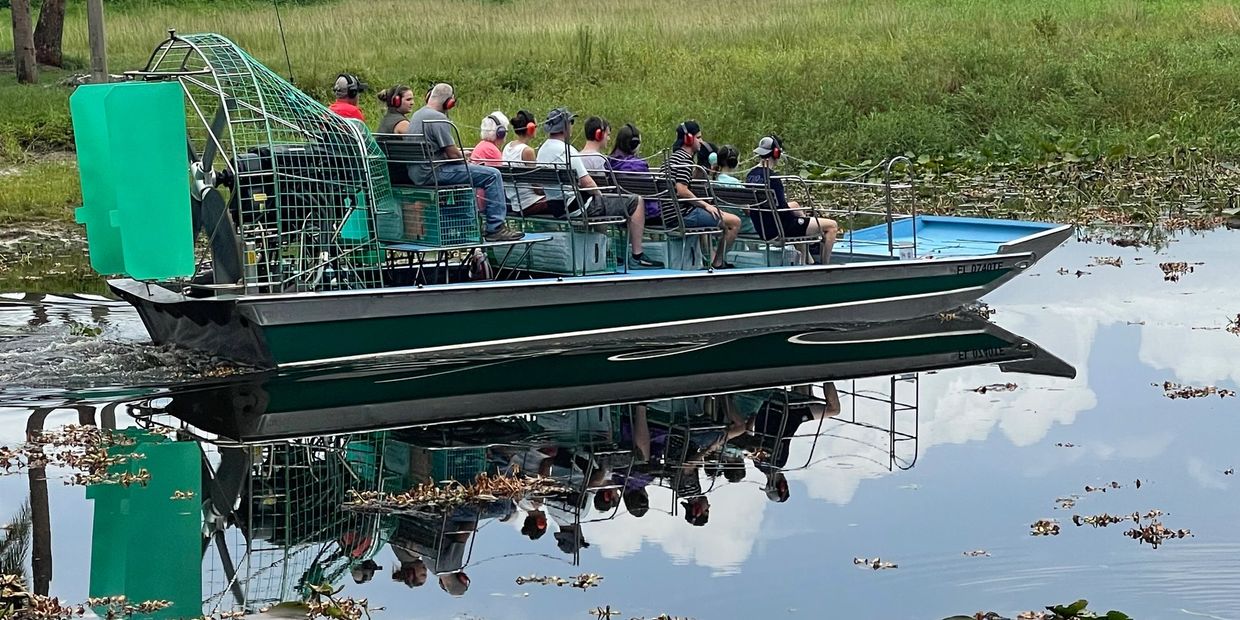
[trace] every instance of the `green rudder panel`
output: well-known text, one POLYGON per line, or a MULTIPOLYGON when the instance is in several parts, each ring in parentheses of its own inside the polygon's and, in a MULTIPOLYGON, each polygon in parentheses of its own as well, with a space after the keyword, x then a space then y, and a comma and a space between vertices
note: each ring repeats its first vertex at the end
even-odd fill
POLYGON ((182 87, 178 82, 130 82, 79 86, 70 99, 84 205, 76 211, 76 220, 86 226, 92 267, 103 275, 123 274, 141 280, 191 276, 194 271, 193 236, 189 194, 190 190, 186 146, 186 118, 182 87))

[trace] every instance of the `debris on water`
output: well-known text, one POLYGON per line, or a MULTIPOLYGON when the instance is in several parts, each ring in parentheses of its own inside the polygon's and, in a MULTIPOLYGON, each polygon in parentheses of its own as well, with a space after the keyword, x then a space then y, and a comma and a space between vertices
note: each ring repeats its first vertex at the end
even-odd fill
POLYGON ((1193 534, 1186 529, 1171 530, 1158 521, 1153 519, 1149 524, 1131 529, 1125 532, 1125 535, 1143 544, 1148 543, 1155 549, 1166 541, 1172 539, 1189 537, 1193 534))
POLYGON ((1136 521, 1137 514, 1120 516, 1103 513, 1098 515, 1089 515, 1085 516, 1077 515, 1072 515, 1072 522, 1079 527, 1083 525, 1090 525, 1094 527, 1106 527, 1109 525, 1131 520, 1136 521))
POLYGON ((546 576, 532 575, 525 577, 517 577, 514 582, 518 585, 523 585, 529 583, 544 585, 554 585, 558 587, 562 587, 566 585, 583 590, 599 586, 603 577, 594 573, 584 573, 569 579, 556 576, 546 576))
POLYGON ((620 610, 613 610, 610 605, 604 606, 606 607, 601 606, 586 612, 595 616, 600 620, 610 620, 611 618, 620 614, 620 610))
POLYGON ((431 482, 421 484, 404 493, 390 493, 371 491, 359 492, 349 489, 348 498, 343 504, 346 509, 362 512, 386 514, 393 514, 431 509, 449 509, 468 504, 491 502, 500 499, 519 500, 534 497, 542 497, 570 491, 554 479, 543 477, 522 477, 502 475, 488 475, 484 473, 479 475, 467 485, 454 481, 441 485, 431 482))
POLYGON ((1142 320, 1143 321, 1127 321, 1126 324, 1129 325, 1146 325, 1146 322, 1142 320))
POLYGON ((176 490, 173 494, 170 499, 175 500, 186 500, 195 498, 195 493, 192 491, 186 491, 176 490))
POLYGON ((1235 468, 1229 468, 1221 472, 1225 475, 1233 475, 1235 470, 1233 469, 1235 468))
POLYGON ((1079 496, 1074 495, 1064 498, 1056 498, 1057 509, 1070 509, 1074 507, 1079 496))
POLYGON ((1061 275, 1074 275, 1079 278, 1085 275, 1091 275, 1091 272, 1080 270, 1073 272, 1070 271, 1065 268, 1061 268, 1056 272, 1061 275))
POLYGON ((863 566, 875 570, 879 570, 894 569, 899 568, 897 564, 890 562, 883 561, 878 556, 872 559, 861 557, 853 557, 853 564, 856 566, 863 566))
POLYGON ((1031 524, 1031 535, 1036 536, 1057 536, 1060 532, 1060 525, 1056 520, 1046 519, 1041 519, 1031 524))
POLYGON ((1228 319, 1228 323, 1225 329, 1230 333, 1234 335, 1240 335, 1240 314, 1237 314, 1235 318, 1228 319))
POLYGON ((1087 266, 1093 267, 1098 266, 1106 266, 1123 267, 1123 261, 1122 257, 1115 257, 1105 256, 1103 257, 1092 257, 1094 262, 1087 266))
POLYGON ((1142 485, 1142 481, 1140 479, 1136 479, 1134 482, 1136 489, 1140 489, 1142 485))
POLYGON ((980 386, 971 390, 971 391, 983 394, 990 392, 994 392, 1013 391, 1018 387, 1016 383, 997 383, 980 386))
POLYGON ((93 426, 83 425, 67 425, 57 430, 32 432, 28 441, 15 449, 0 445, 0 468, 5 474, 40 467, 61 467, 74 471, 65 484, 75 485, 118 484, 125 487, 134 484, 145 485, 150 479, 150 472, 143 467, 134 472, 108 473, 109 468, 145 458, 142 453, 109 454, 109 448, 117 446, 132 446, 136 442, 129 437, 93 426))
POLYGON ((1202 264, 1200 263, 1190 264, 1186 262, 1167 262, 1165 263, 1159 263, 1159 267, 1164 274, 1164 281, 1178 282, 1181 276, 1194 272, 1194 264, 1202 264))
POLYGON ((1072 448, 1077 447, 1075 444, 1067 442, 1061 442, 1054 445, 1057 447, 1068 448, 1072 448))
POLYGON ((1085 485, 1085 492, 1105 492, 1109 489, 1118 489, 1123 487, 1117 481, 1113 481, 1109 483, 1109 484, 1097 487, 1085 485))
MULTIPOLYGON (((1218 388, 1214 386, 1195 387, 1182 385, 1168 381, 1164 381, 1162 385, 1164 392, 1164 396, 1171 399, 1179 399, 1196 398, 1217 395, 1221 398, 1236 396, 1236 392, 1228 389, 1218 388)), ((1152 384, 1156 386, 1159 384, 1152 384)))
POLYGON ((965 557, 991 557, 991 555, 987 550, 980 549, 962 552, 965 557))

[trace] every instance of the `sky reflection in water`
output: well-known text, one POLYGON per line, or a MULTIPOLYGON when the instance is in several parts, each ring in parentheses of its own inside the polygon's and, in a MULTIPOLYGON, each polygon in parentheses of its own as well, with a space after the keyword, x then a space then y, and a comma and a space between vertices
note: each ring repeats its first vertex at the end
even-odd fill
MULTIPOLYGON (((622 512, 612 520, 582 525, 586 541, 579 568, 569 565, 550 534, 532 542, 519 533, 522 519, 485 522, 474 537, 467 595, 453 599, 433 582, 411 590, 388 576, 397 559, 386 548, 374 558, 383 568, 372 582, 358 586, 345 576, 346 593, 387 608, 381 617, 580 618, 597 605, 612 605, 629 617, 667 613, 704 618, 771 617, 936 618, 988 609, 1009 613, 1087 597, 1093 609, 1121 609, 1139 618, 1240 617, 1240 537, 1232 527, 1240 520, 1234 477, 1222 473, 1238 463, 1233 439, 1240 427, 1235 398, 1164 399, 1162 381, 1237 388, 1240 337, 1222 330, 1240 310, 1240 295, 1230 284, 1230 232, 1182 237, 1164 254, 1097 244, 1071 243, 987 300, 998 312, 992 320, 1075 366, 1076 379, 1002 373, 991 365, 920 373, 915 467, 890 471, 884 432, 828 423, 816 446, 807 438, 793 440, 789 463, 812 463, 805 470, 788 472, 791 499, 775 504, 763 493, 764 474, 749 466, 744 482, 715 484, 709 524, 692 528, 681 515, 667 514, 674 502, 670 489, 650 490, 651 511, 640 519, 622 512), (1071 514, 1128 513, 1158 508, 1167 527, 1192 529, 1194 538, 1170 541, 1156 550, 1123 536, 1124 524, 1097 529, 1071 525, 1071 514), (513 583, 520 574, 573 576, 584 571, 604 575, 603 586, 588 591, 513 583), (1203 262, 1176 283, 1164 282, 1158 261, 1203 262), (1065 529, 1058 537, 1031 537, 1028 526, 1040 518, 1057 518, 1065 529), (855 567, 853 557, 877 557, 900 564, 896 570, 876 571, 855 567), (1015 391, 978 394, 977 385, 1017 382, 1015 391), (1122 256, 1124 267, 1088 266, 1095 256, 1122 256), (1103 494, 1083 491, 1114 480, 1124 486, 1103 494), (1056 509, 1055 499, 1081 495, 1072 510, 1056 509), (1081 277, 1056 273, 1060 267, 1091 272, 1081 277), (990 557, 967 557, 964 552, 981 549, 990 557)), ((66 600, 84 599, 89 565, 91 507, 80 488, 50 484, 55 575, 51 592, 66 600)), ((0 477, 0 511, 10 515, 27 493, 25 476, 0 477)), ((15 402, 0 419, 5 444, 21 441, 27 413, 15 402)), ((843 414, 881 420, 885 405, 843 398, 843 414)), ((888 390, 888 378, 838 382, 841 391, 888 390)), ((902 445, 902 460, 913 460, 911 446, 902 445)), ((47 426, 73 420, 59 414, 47 426)))

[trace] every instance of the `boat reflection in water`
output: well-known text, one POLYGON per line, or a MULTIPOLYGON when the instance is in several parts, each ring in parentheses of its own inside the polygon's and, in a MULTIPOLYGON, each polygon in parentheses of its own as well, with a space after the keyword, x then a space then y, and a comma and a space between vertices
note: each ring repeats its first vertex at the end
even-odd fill
POLYGON ((488 523, 505 522, 532 541, 549 535, 563 560, 578 563, 590 523, 657 514, 675 515, 679 528, 710 527, 712 494, 745 479, 774 503, 790 500, 786 473, 813 464, 820 438, 850 427, 865 429, 866 441, 856 443, 856 456, 890 469, 912 467, 917 458, 919 372, 993 362, 1006 371, 1073 377, 1074 368, 1019 337, 978 318, 885 325, 870 330, 763 332, 639 347, 633 345, 409 365, 390 364, 312 372, 279 372, 152 394, 123 407, 144 428, 127 429, 152 476, 149 486, 91 486, 95 512, 90 594, 173 601, 169 616, 236 610, 254 611, 283 602, 307 600, 313 585, 394 580, 414 588, 433 581, 453 596, 468 592, 478 531, 488 523), (396 495, 425 484, 472 484, 481 476, 525 481, 528 492, 490 493, 463 503, 432 504, 396 495), (546 479, 555 487, 527 485, 546 479), (158 549, 147 542, 158 531, 158 549), (355 493, 370 494, 360 506, 355 493), (149 571, 153 561, 167 570, 149 571))

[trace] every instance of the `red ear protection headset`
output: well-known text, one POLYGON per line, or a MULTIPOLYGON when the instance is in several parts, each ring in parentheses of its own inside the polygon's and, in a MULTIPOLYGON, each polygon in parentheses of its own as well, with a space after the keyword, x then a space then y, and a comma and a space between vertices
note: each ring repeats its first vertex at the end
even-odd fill
MULTIPOLYGON (((452 89, 452 93, 444 103, 444 111, 450 110, 456 106, 457 102, 454 93, 454 89, 452 89)), ((434 84, 426 93, 425 100, 427 103, 434 89, 434 84)))
POLYGON ((403 99, 403 92, 410 90, 405 85, 397 85, 393 90, 390 98, 388 102, 390 108, 399 108, 403 99))
POLYGON ((606 124, 595 129, 591 139, 595 141, 601 141, 604 139, 607 129, 606 124))
POLYGON ((681 134, 683 134, 683 139, 682 141, 685 146, 692 147, 694 146, 696 139, 693 135, 689 133, 684 122, 678 128, 681 134))
POLYGON ((522 118, 533 119, 532 115, 524 110, 519 110, 510 122, 514 130, 520 135, 528 137, 532 137, 536 134, 537 124, 532 120, 528 121, 524 126, 517 126, 517 118, 522 118))

